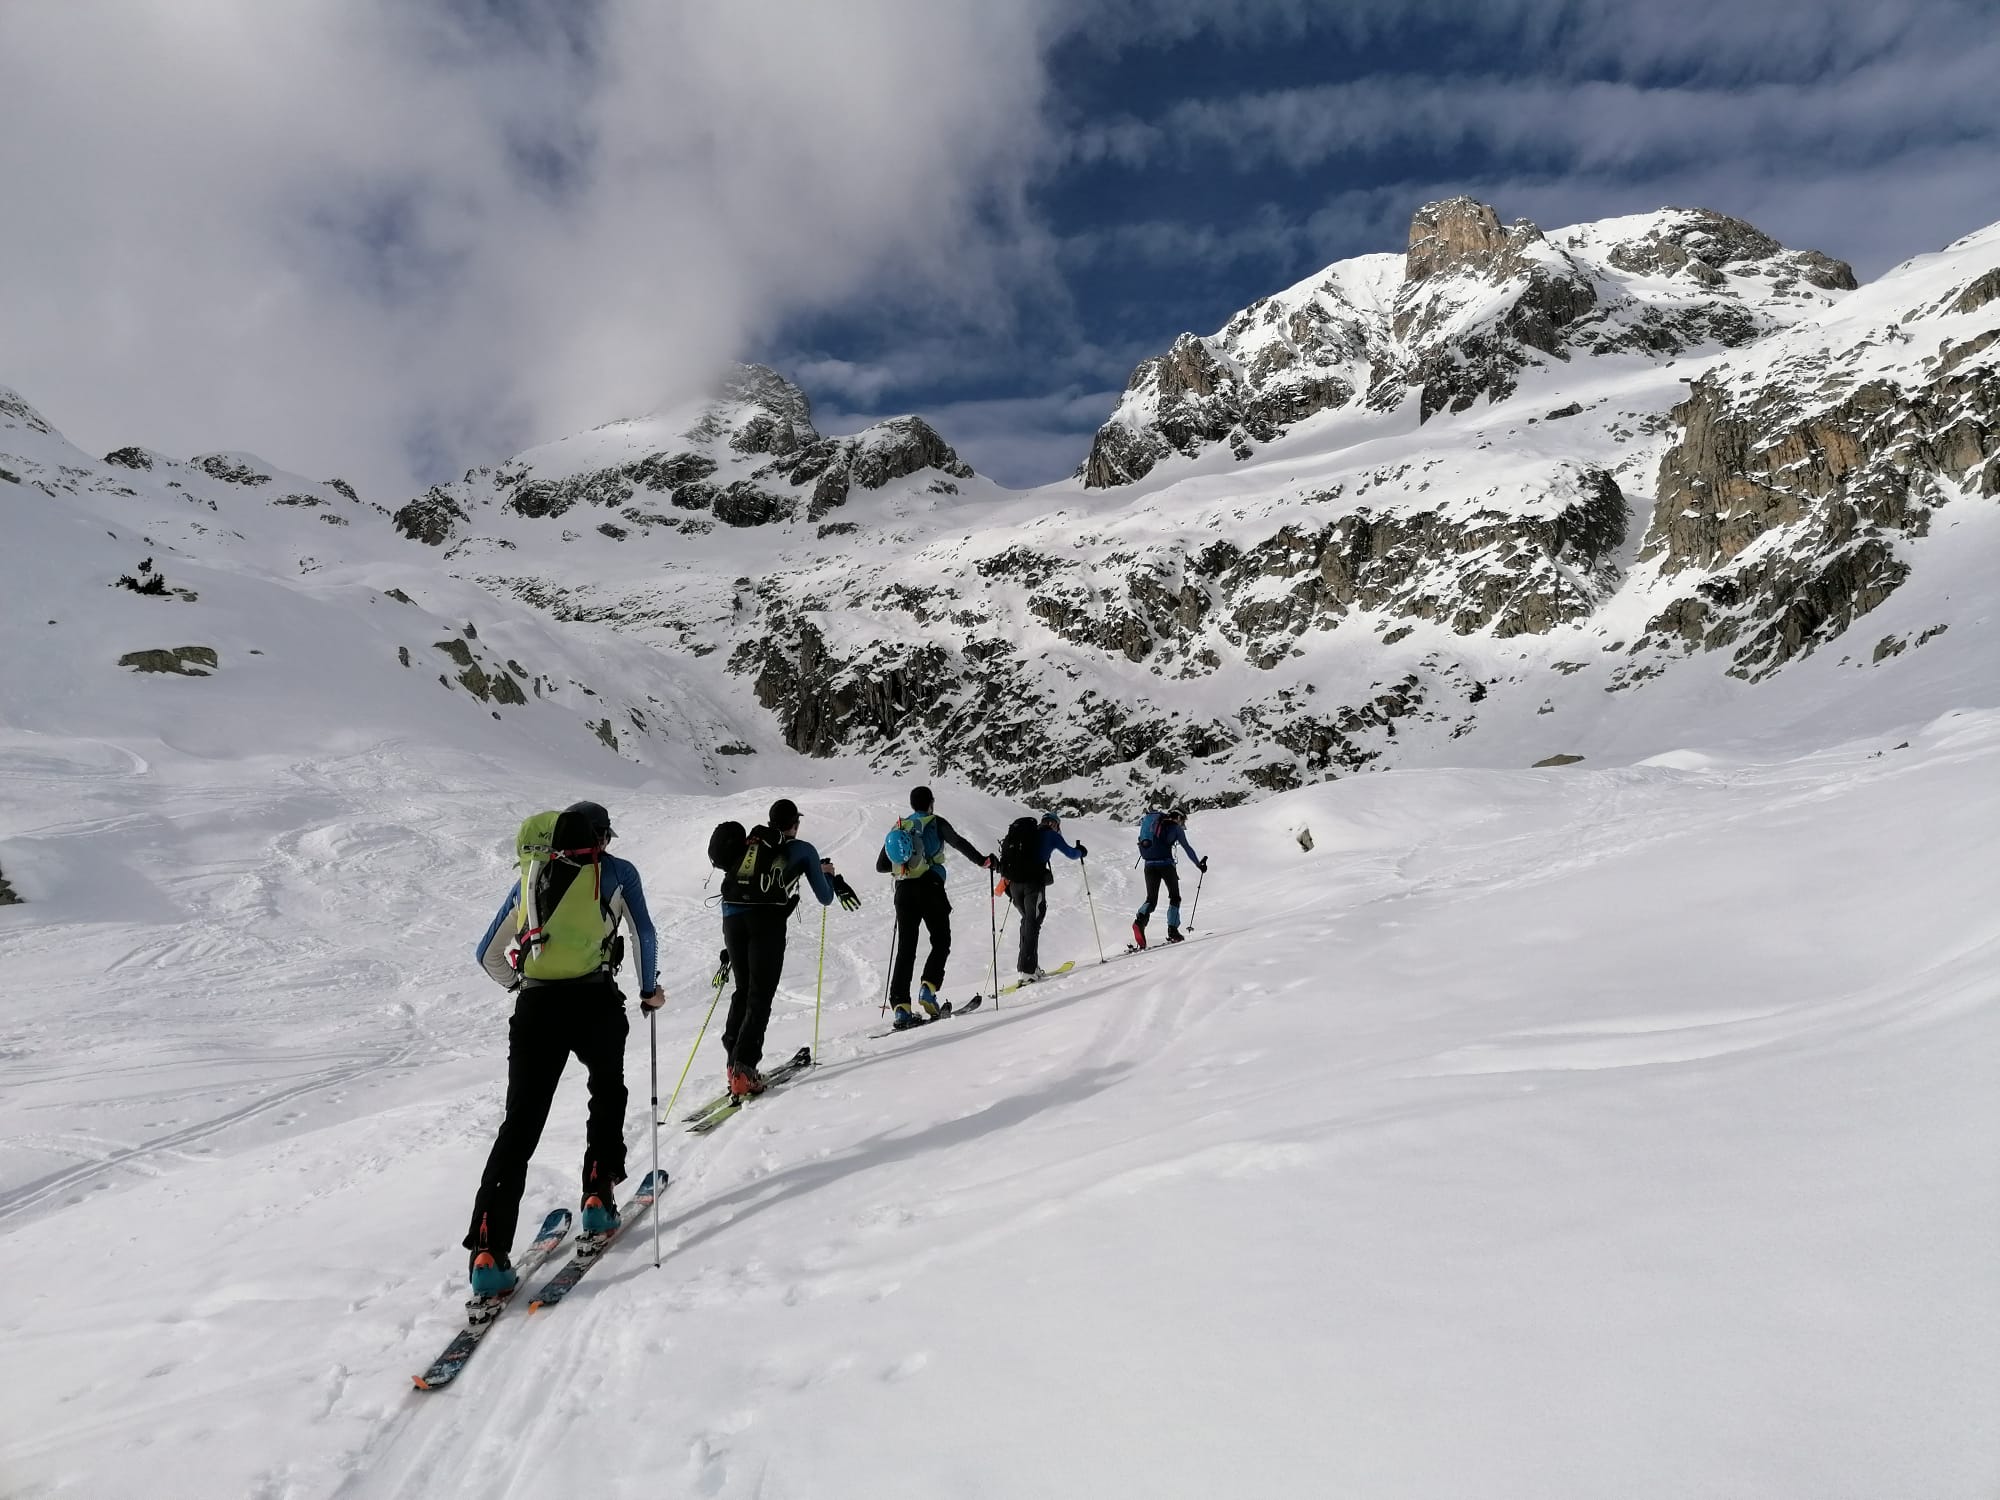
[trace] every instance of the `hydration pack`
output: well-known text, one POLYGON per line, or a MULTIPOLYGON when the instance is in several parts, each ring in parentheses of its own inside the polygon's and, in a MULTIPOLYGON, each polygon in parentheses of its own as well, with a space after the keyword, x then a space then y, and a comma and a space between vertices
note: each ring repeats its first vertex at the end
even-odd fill
POLYGON ((999 867, 1001 876, 1012 885, 1035 886, 1045 883, 1046 868, 1041 859, 1040 820, 1031 816, 1023 816, 1011 822, 1002 840, 999 851, 999 867))
POLYGON ((898 820, 884 839, 884 851, 896 880, 912 879, 927 874, 935 865, 928 852, 928 828, 932 815, 927 813, 912 813, 898 820))
POLYGON ((762 824, 747 831, 735 821, 720 823, 712 832, 707 851, 710 864, 724 873, 720 891, 723 902, 733 905, 785 905, 789 903, 791 882, 784 878, 780 841, 762 824))

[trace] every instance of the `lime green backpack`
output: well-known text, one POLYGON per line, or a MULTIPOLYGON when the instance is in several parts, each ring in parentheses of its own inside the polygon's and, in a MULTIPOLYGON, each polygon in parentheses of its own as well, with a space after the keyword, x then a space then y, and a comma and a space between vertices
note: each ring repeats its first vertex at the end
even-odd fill
POLYGON ((580 868, 550 913, 539 911, 538 891, 554 852, 552 843, 559 813, 548 810, 525 819, 517 833, 516 850, 520 878, 516 917, 516 943, 509 956, 513 967, 526 978, 542 981, 581 978, 607 967, 616 925, 604 910, 601 897, 601 873, 594 863, 586 880, 580 868))

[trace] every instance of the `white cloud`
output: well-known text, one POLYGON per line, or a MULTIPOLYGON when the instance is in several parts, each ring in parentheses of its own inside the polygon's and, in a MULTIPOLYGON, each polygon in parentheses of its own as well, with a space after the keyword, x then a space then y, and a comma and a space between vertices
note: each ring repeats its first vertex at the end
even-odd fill
POLYGON ((275 462, 311 473, 346 472, 390 493, 407 485, 418 454, 465 463, 683 394, 795 312, 837 300, 878 276, 976 301, 968 286, 1006 265, 995 245, 1023 234, 1020 191, 1040 148, 1045 31, 1040 7, 965 0, 768 0, 756 5, 660 5, 641 0, 411 6, 395 0, 127 0, 121 4, 0 7, 0 210, 8 229, 0 285, 0 371, 78 440, 97 448, 134 440, 172 452, 254 444, 275 462))

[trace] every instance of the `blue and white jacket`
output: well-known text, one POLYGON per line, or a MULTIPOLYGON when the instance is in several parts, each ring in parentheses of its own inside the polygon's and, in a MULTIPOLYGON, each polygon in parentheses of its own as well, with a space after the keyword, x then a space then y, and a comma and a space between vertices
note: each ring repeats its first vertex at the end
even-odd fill
MULTIPOLYGON (((614 922, 614 932, 619 924, 628 927, 636 940, 641 994, 649 994, 657 989, 657 937, 649 914, 639 873, 631 863, 607 853, 600 855, 601 903, 614 922)), ((537 981, 522 979, 508 962, 507 951, 515 937, 515 916, 521 894, 518 876, 475 950, 475 958, 492 979, 511 989, 518 983, 532 988, 537 981)))

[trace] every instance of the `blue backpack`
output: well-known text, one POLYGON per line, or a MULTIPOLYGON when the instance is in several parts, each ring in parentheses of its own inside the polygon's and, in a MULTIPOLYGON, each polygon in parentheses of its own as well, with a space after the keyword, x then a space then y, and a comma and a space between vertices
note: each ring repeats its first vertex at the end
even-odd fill
POLYGON ((1138 828, 1138 848, 1143 860, 1153 862, 1171 858, 1171 844, 1164 835, 1165 815, 1157 810, 1150 810, 1143 815, 1138 828))

